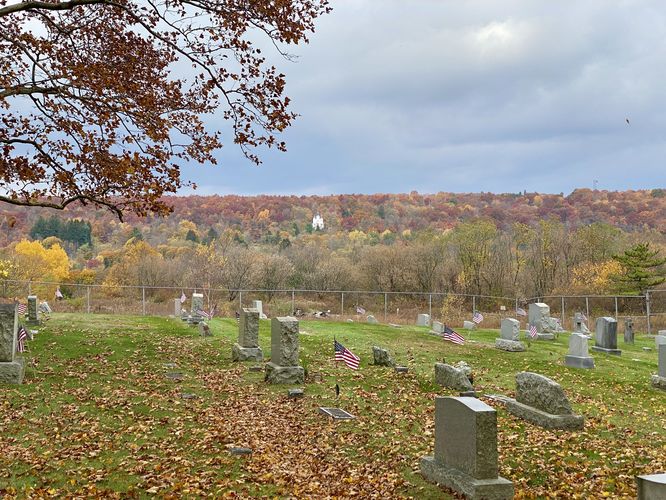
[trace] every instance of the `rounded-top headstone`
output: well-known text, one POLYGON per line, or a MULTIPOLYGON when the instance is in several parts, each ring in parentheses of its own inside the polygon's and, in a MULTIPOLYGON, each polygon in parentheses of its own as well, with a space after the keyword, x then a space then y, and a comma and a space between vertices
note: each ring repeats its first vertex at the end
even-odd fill
POLYGON ((545 376, 536 373, 528 372, 521 372, 516 375, 516 401, 523 404, 553 415, 572 415, 573 411, 571 405, 562 388, 559 384, 545 376))

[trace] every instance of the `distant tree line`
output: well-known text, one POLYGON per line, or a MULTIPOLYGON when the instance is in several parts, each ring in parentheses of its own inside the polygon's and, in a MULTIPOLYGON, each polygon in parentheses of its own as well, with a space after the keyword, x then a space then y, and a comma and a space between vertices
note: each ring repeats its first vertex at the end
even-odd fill
POLYGON ((30 230, 29 234, 32 239, 37 240, 42 240, 49 237, 55 237, 64 242, 69 242, 78 247, 85 245, 92 245, 92 236, 91 225, 89 222, 77 219, 63 220, 58 217, 53 216, 46 218, 40 216, 30 230))

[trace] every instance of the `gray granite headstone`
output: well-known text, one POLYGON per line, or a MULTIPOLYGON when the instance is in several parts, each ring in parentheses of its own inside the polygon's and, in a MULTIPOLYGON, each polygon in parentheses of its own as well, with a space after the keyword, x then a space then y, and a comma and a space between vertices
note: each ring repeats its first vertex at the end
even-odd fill
POLYGON ((589 356, 588 347, 588 337, 581 333, 572 333, 569 340, 569 351, 565 358, 565 365, 576 368, 594 368, 594 359, 589 356))
POLYGON ((372 324, 377 324, 380 322, 372 315, 368 315, 367 318, 367 323, 372 324))
POLYGON ((434 456, 421 457, 421 473, 428 480, 448 487, 468 498, 477 499, 513 499, 514 488, 511 482, 498 476, 497 423, 496 411, 486 404, 473 397, 445 397, 437 396, 435 402, 435 445, 434 456))
POLYGON ((0 304, 0 384, 4 383, 11 384, 21 384, 23 380, 25 367, 23 358, 16 356, 16 351, 18 320, 17 306, 13 303, 0 304))
POLYGON ((38 303, 37 296, 33 295, 29 295, 27 298, 27 312, 28 314, 27 323, 32 324, 39 324, 39 318, 38 303))
POLYGON ((181 316, 182 308, 182 303, 180 299, 181 298, 178 298, 174 299, 174 315, 175 317, 179 317, 181 316))
POLYGON ((471 330, 475 330, 476 329, 476 325, 474 322, 470 321, 464 321, 463 325, 463 329, 471 330))
POLYGON ((582 313, 576 312, 573 319, 573 333, 581 333, 588 334, 589 332, 586 322, 582 313))
POLYGON ((374 365, 381 366, 386 366, 391 367, 395 366, 395 363, 390 355, 389 350, 376 346, 372 346, 373 354, 374 365))
POLYGON ((203 337, 207 337, 212 336, 212 333, 209 326, 206 321, 201 321, 198 325, 199 334, 203 337))
POLYGON ((614 355, 621 355, 621 351, 617 347, 617 321, 611 317, 601 317, 596 320, 595 345, 591 348, 596 351, 614 355))
POLYGON ((501 322, 501 327, 500 338, 508 340, 517 341, 519 340, 520 330, 520 322, 513 318, 504 318, 501 322))
POLYGON ((658 373, 652 376, 652 384, 655 388, 659 389, 666 390, 666 344, 660 344, 658 350, 658 373))
POLYGON ((242 308, 239 319, 239 329, 238 342, 232 346, 232 361, 254 361, 259 362, 263 360, 263 353, 259 345, 259 310, 250 308, 242 308))
POLYGON ((442 334, 444 331, 444 324, 438 321, 433 321, 432 324, 432 329, 435 333, 440 334, 442 334))
POLYGON ((662 500, 666 499, 666 473, 659 474, 643 475, 636 477, 637 485, 637 500, 662 500))
POLYGON ((443 363, 435 363, 435 382, 439 385, 457 391, 470 391, 474 389, 464 369, 456 367, 443 363))
POLYGON ((275 384, 301 384, 304 380, 304 369, 299 364, 299 324, 297 319, 293 317, 274 317, 271 321, 271 362, 266 365, 265 380, 270 383, 275 384))
POLYGON ((416 324, 418 326, 430 326, 431 318, 429 314, 418 314, 416 324))
POLYGON ((197 293, 193 293, 191 300, 191 310, 190 312, 193 319, 201 321, 201 316, 197 311, 203 310, 204 298, 203 294, 197 293))
POLYGON ((666 344, 666 335, 665 335, 660 334, 655 336, 655 345, 657 349, 658 349, 660 345, 665 344, 666 344))
POLYGON ((624 331, 624 342, 630 344, 634 344, 634 336, 633 323, 633 319, 629 318, 625 318, 624 323, 625 330, 624 331))
POLYGON ((547 320, 550 316, 550 309, 548 305, 544 303, 529 303, 528 319, 528 323, 537 327, 537 333, 547 332, 547 320))

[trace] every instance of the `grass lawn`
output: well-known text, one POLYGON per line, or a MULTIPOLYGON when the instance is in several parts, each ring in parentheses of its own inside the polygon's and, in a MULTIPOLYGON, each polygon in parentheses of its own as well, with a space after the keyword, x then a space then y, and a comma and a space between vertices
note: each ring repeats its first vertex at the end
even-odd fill
MULTIPOLYGON (((461 347, 427 334, 426 328, 308 321, 301 322, 301 360, 308 373, 305 399, 288 400, 285 386, 267 386, 262 373, 248 371, 252 363, 231 363, 231 347, 238 334, 234 319, 216 319, 211 322, 212 338, 203 338, 179 320, 149 317, 55 314, 29 345, 25 383, 21 386, 0 386, 0 496, 58 496, 175 497, 208 495, 218 497, 278 496, 311 498, 332 496, 447 498, 445 491, 424 481, 418 473, 419 457, 432 453, 434 445, 434 395, 455 395, 433 383, 434 362, 466 360, 473 368, 476 388, 483 394, 499 393, 513 395, 515 373, 526 369, 551 377, 563 386, 577 413, 585 415, 585 430, 577 432, 543 430, 509 415, 500 404, 484 399, 498 410, 500 474, 514 482, 517 497, 600 498, 636 497, 634 475, 666 471, 666 393, 650 388, 650 375, 658 370, 654 340, 638 335, 634 346, 621 345, 622 357, 611 357, 592 352, 597 365, 595 370, 575 370, 562 365, 567 343, 566 334, 554 341, 534 343, 523 353, 507 353, 492 348, 498 331, 484 330, 464 334, 469 341, 461 347), (411 368, 406 375, 372 365, 371 345, 388 347, 396 361, 411 368), (363 359, 357 372, 333 361, 333 336, 363 359), (357 416, 356 420, 334 422, 317 413, 320 406, 338 406, 357 416), (251 456, 232 456, 229 447, 252 447, 251 456), (167 372, 182 372, 183 380, 166 378, 167 372), (336 401, 334 384, 341 385, 341 397, 336 401), (197 395, 197 399, 182 399, 182 393, 197 395)), ((270 322, 260 322, 260 341, 266 358, 270 357, 270 322)))

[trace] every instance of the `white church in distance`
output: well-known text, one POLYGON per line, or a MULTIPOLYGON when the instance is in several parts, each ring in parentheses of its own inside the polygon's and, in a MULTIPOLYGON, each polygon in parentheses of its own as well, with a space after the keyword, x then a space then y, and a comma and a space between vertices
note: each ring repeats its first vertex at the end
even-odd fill
POLYGON ((316 213, 313 217, 312 222, 312 226, 313 230, 323 230, 324 228, 324 221, 322 217, 319 213, 316 213))

